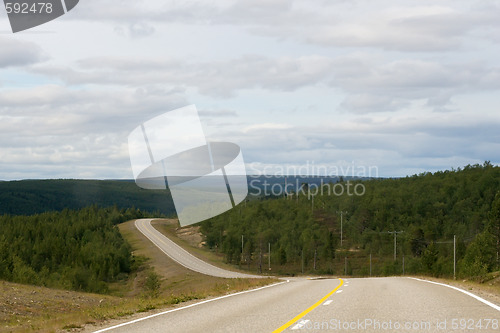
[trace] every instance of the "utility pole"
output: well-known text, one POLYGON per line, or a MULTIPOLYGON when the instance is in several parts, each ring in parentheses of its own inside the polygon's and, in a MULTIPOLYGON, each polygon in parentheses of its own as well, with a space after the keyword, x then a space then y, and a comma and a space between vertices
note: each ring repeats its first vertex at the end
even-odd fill
POLYGON ((453 236, 453 241, 449 241, 435 242, 435 244, 448 244, 453 243, 453 278, 456 279, 456 235, 453 236))
POLYGON ((347 214, 349 212, 345 211, 336 211, 338 212, 336 213, 341 215, 341 228, 340 237, 341 249, 343 245, 343 214, 347 214))
POLYGON ((345 276, 347 276, 347 257, 345 257, 345 276))
POLYGON ((242 244, 241 249, 242 262, 244 261, 243 259, 243 255, 244 241, 244 236, 242 235, 241 241, 242 239, 241 244, 242 244))
POLYGON ((271 252, 270 241, 268 244, 268 268, 270 272, 271 269, 271 252))
POLYGON ((456 280, 456 235, 454 235, 453 243, 454 247, 453 262, 454 260, 453 265, 453 272, 454 280, 456 280))
POLYGON ((263 258, 262 253, 262 240, 260 243, 259 250, 260 248, 259 257, 259 273, 263 274, 262 273, 262 256, 263 258))
POLYGON ((402 231, 390 231, 387 233, 395 235, 394 236, 394 261, 396 261, 397 255, 396 256, 397 250, 397 234, 402 233, 404 232, 402 231))
POLYGON ((370 252, 370 278, 372 275, 372 255, 370 252))
POLYGON ((304 255, 303 250, 302 248, 301 257, 301 269, 303 275, 304 272, 304 255))

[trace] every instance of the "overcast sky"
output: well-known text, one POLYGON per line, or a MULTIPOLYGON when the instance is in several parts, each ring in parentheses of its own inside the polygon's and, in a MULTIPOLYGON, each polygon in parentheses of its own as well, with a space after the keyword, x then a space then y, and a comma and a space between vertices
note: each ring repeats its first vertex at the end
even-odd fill
POLYGON ((190 104, 197 105, 209 140, 234 142, 240 145, 249 172, 266 169, 274 172, 306 165, 313 174, 318 170, 341 173, 377 171, 377 176, 404 176, 422 172, 456 168, 489 160, 494 164, 500 164, 500 1, 450 1, 383 1, 327 0, 169 1, 81 0, 78 6, 61 18, 24 32, 12 34, 5 10, 0 7, 0 179, 53 178, 132 178, 127 145, 127 135, 142 122, 170 110, 190 104))

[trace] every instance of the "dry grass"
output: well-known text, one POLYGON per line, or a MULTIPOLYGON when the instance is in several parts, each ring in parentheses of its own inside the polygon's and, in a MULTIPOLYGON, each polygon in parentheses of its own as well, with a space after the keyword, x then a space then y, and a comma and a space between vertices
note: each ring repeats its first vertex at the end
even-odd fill
POLYGON ((92 312, 96 309, 103 309, 115 306, 119 306, 123 301, 116 297, 109 296, 52 289, 48 288, 24 285, 2 281, 0 283, 0 332, 53 332, 69 323, 81 323, 90 322, 95 320, 92 316, 92 312))
MULTIPOLYGON (((91 332, 105 325, 109 325, 145 315, 145 312, 157 311, 186 302, 193 302, 199 299, 235 292, 268 284, 276 281, 276 279, 225 279, 206 276, 189 270, 177 264, 167 257, 134 227, 133 220, 119 225, 120 231, 134 249, 134 256, 140 260, 139 268, 125 281, 111 285, 111 295, 102 295, 52 289, 11 283, 0 281, 0 332, 91 332), (152 297, 145 289, 146 278, 152 270, 162 278, 157 297, 152 297)), ((200 237, 185 229, 179 229, 175 220, 160 220, 153 223, 156 228, 170 237, 193 254, 222 268, 236 270, 234 266, 223 264, 223 257, 199 247, 200 237)), ((500 304, 500 272, 492 273, 491 278, 483 283, 470 281, 422 278, 450 284, 470 291, 497 304, 500 304)))
POLYGON ((494 272, 489 275, 489 279, 481 283, 475 281, 459 279, 455 280, 451 279, 437 278, 422 276, 417 277, 426 280, 433 281, 446 284, 460 288, 471 292, 476 295, 481 297, 495 304, 500 306, 500 272, 494 272))
POLYGON ((218 267, 228 270, 249 274, 258 274, 258 271, 252 271, 239 269, 237 266, 225 263, 225 259, 223 254, 208 250, 200 245, 200 240, 203 239, 196 227, 179 227, 177 219, 158 219, 153 221, 152 222, 152 226, 160 232, 170 238, 177 244, 195 256, 218 267))
MULTIPOLYGON (((145 312, 156 311, 182 303, 213 296, 217 296, 261 286, 277 281, 276 279, 226 279, 207 276, 189 270, 171 260, 135 228, 133 220, 118 225, 122 235, 132 245, 134 256, 138 259, 139 267, 127 280, 110 285, 111 295, 102 295, 52 289, 11 283, 0 281, 0 332, 70 332, 93 331, 100 327, 128 318, 140 316, 145 312), (153 296, 147 290, 145 283, 147 276, 153 271, 159 275, 161 283, 157 295, 153 296)), ((213 256, 210 261, 217 260, 213 256)))

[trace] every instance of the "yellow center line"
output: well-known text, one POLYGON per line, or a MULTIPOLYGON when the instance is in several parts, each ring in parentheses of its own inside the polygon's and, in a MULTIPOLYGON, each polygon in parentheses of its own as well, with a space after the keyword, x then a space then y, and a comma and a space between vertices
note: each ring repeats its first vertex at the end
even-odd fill
POLYGON ((339 289, 343 284, 343 280, 339 278, 340 283, 337 287, 322 298, 317 302, 307 309, 279 328, 273 331, 273 333, 278 333, 282 332, 296 322, 302 318, 307 314, 323 303, 325 301, 339 289))

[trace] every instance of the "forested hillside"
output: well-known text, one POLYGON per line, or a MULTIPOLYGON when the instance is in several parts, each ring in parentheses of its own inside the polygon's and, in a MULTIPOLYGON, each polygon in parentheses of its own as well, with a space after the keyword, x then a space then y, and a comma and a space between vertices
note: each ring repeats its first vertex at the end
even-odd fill
POLYGON ((362 184, 365 190, 363 195, 348 194, 347 190, 341 195, 333 190, 334 184, 325 185, 322 189, 307 189, 307 183, 298 194, 248 202, 224 214, 203 222, 201 230, 206 236, 206 246, 225 254, 227 262, 245 265, 254 270, 267 269, 269 245, 271 249, 271 261, 273 269, 285 273, 308 271, 344 273, 359 275, 378 275, 407 273, 421 273, 443 276, 453 276, 453 240, 456 235, 457 274, 463 276, 481 276, 498 268, 497 254, 500 235, 500 169, 487 162, 483 165, 468 166, 462 169, 433 173, 427 173, 399 179, 378 179, 336 184, 341 186, 354 188, 354 184, 362 184), (343 244, 340 246, 341 212, 343 222, 343 244), (398 231, 396 242, 396 261, 394 259, 394 232, 398 231))
POLYGON ((170 216, 176 213, 168 190, 147 190, 139 188, 133 181, 125 180, 23 180, 21 181, 14 181, 0 182, 0 214, 29 215, 51 211, 60 211, 64 209, 80 209, 95 204, 101 207, 107 207, 116 206, 121 209, 135 207, 143 211, 154 212, 170 216))
MULTIPOLYGON (((80 209, 94 204, 103 207, 117 206, 119 208, 126 208, 135 207, 143 211, 170 216, 174 216, 176 212, 169 190, 148 190, 138 187, 133 180, 89 180, 67 179, 49 179, 42 180, 0 181, 0 214, 23 215, 29 215, 51 211, 60 211, 64 209, 80 209)), ((248 178, 251 197, 265 195, 269 192, 264 190, 265 184, 273 185, 283 183, 283 177, 275 177, 253 176, 248 178)), ((328 182, 337 180, 336 176, 323 179, 315 177, 289 177, 289 188, 294 189, 296 185, 305 182, 313 184, 320 184, 321 180, 328 182)))
POLYGON ((94 206, 78 210, 64 210, 60 212, 43 213, 31 216, 0 216, 0 279, 16 282, 60 288, 96 292, 105 292, 109 289, 107 283, 126 277, 131 268, 131 249, 122 237, 118 229, 115 225, 124 221, 142 217, 141 212, 134 209, 120 210, 116 208, 101 209, 94 206))

